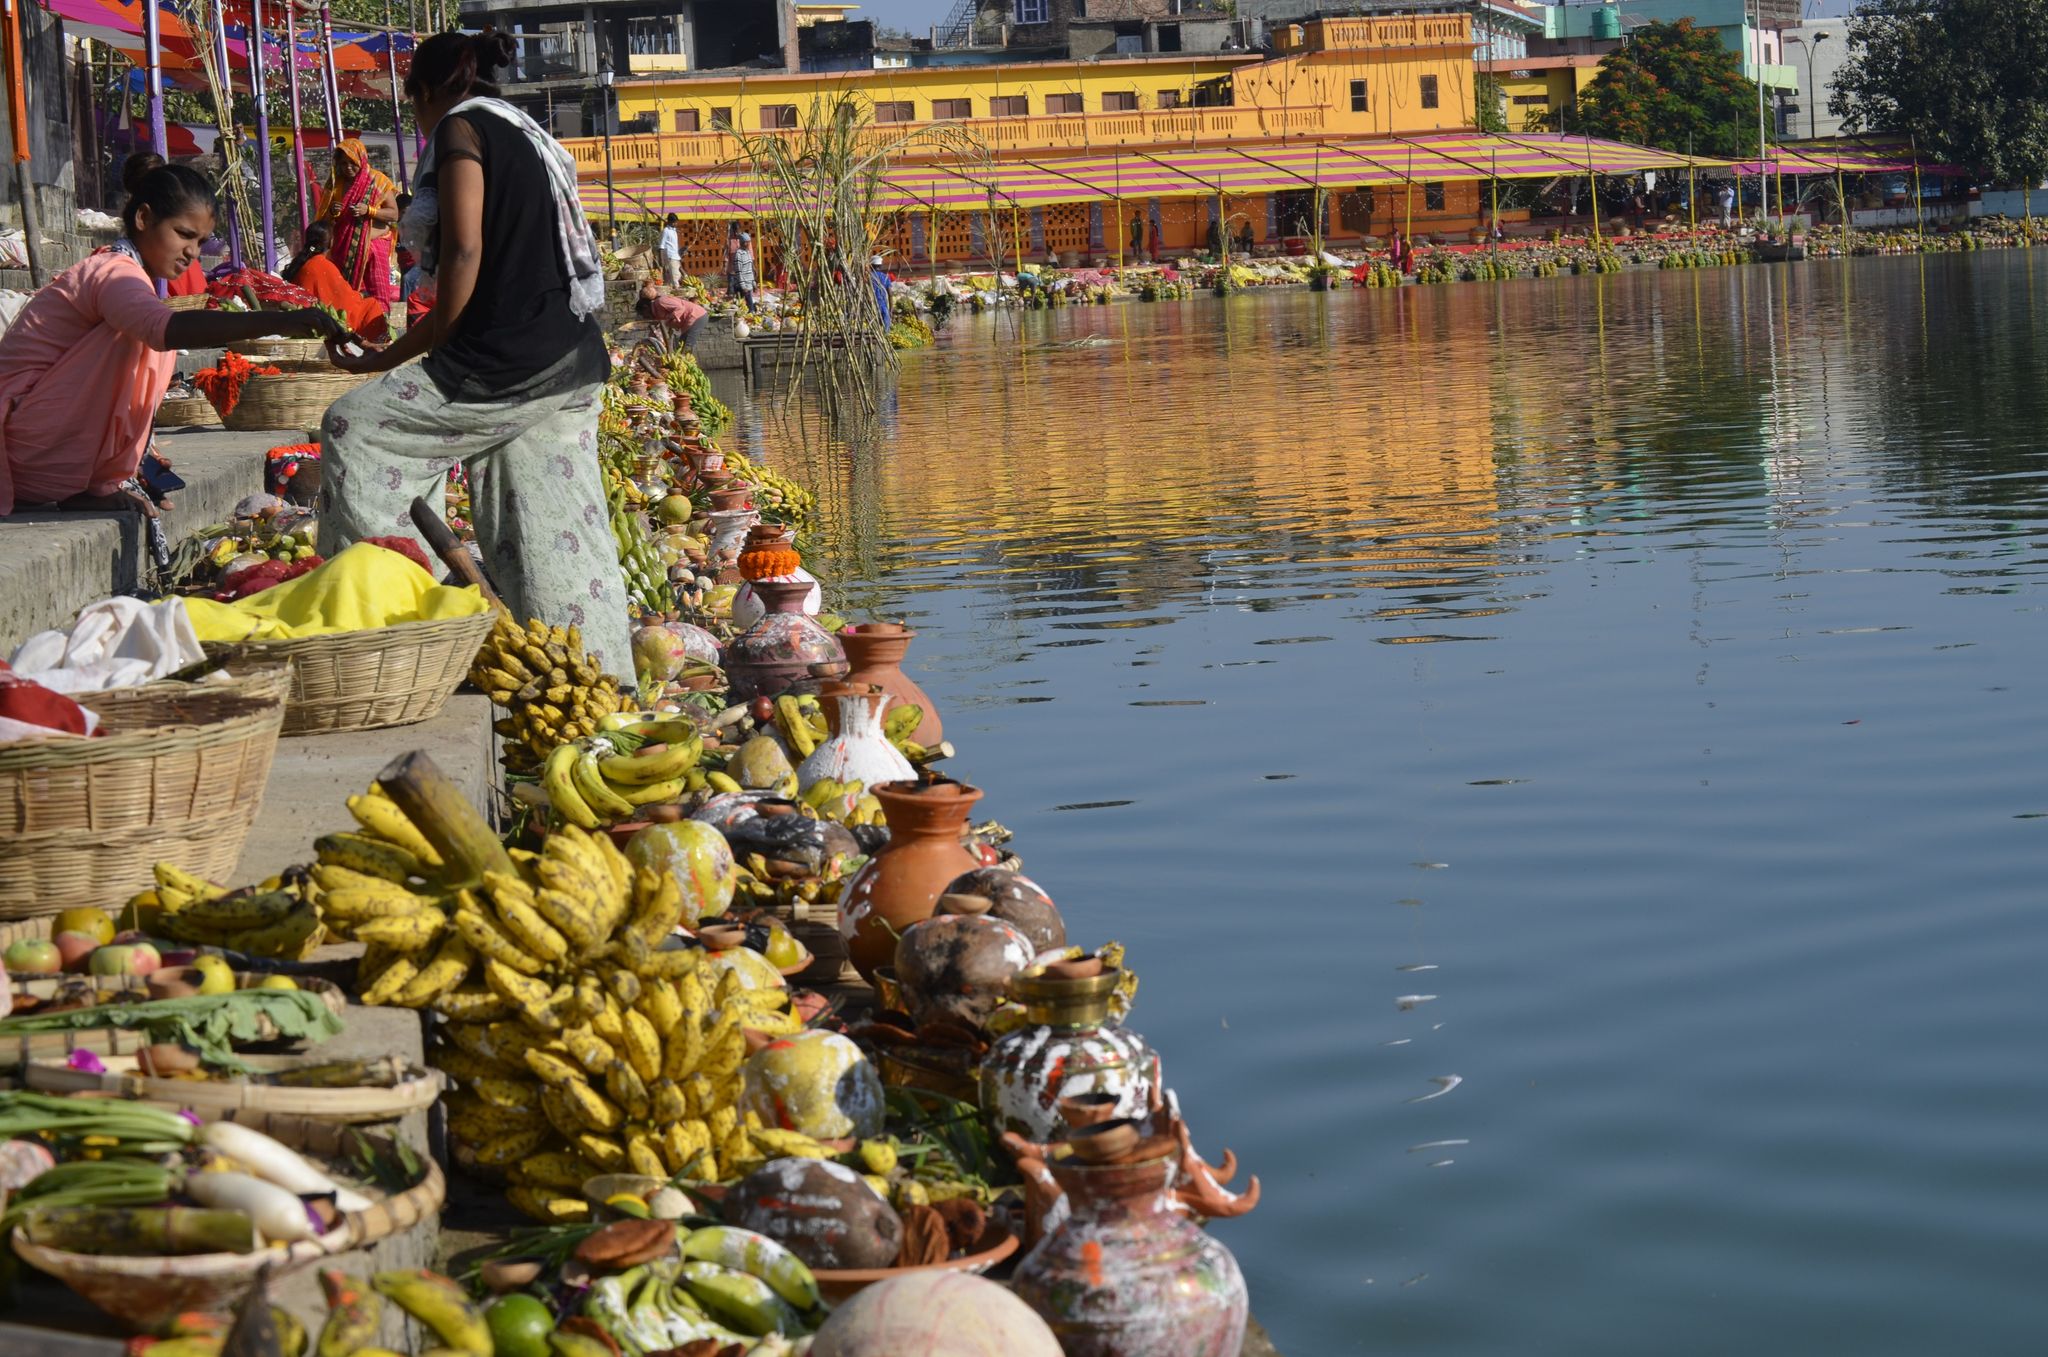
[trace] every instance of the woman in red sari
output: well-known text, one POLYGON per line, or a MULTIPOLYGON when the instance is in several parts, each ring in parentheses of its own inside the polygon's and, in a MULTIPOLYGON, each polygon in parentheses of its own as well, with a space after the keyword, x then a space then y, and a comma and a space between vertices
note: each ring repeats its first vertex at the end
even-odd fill
POLYGON ((341 313, 349 327, 361 338, 382 343, 388 336, 388 306, 350 286, 340 271, 325 252, 331 244, 329 227, 323 222, 313 222, 305 230, 302 249, 285 267, 281 276, 341 313))
POLYGON ((318 217, 333 232, 329 255, 349 285, 370 298, 389 304, 398 300, 398 290, 390 267, 397 217, 396 190, 391 180, 370 165, 367 151, 360 139, 350 138, 342 142, 334 158, 333 178, 318 217))

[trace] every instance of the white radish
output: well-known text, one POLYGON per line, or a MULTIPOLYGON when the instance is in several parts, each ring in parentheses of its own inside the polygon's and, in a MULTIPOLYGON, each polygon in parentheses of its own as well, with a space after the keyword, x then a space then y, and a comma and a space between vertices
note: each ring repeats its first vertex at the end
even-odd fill
POLYGON ((315 1232, 305 1206, 298 1196, 277 1185, 247 1174, 230 1171, 202 1171, 188 1175, 185 1192, 203 1206, 234 1211, 247 1215, 263 1237, 270 1242, 291 1242, 311 1238, 315 1232))
POLYGON ((206 1124, 197 1132, 198 1143, 241 1164, 269 1182, 300 1196, 333 1196, 342 1211, 359 1212, 368 1209, 372 1202, 359 1193, 344 1187, 293 1150, 261 1132, 236 1123, 221 1121, 206 1124))

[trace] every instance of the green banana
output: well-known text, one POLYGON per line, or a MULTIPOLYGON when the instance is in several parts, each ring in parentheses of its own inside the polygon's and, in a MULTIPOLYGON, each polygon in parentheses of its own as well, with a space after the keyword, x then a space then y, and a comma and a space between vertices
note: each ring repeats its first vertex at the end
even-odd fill
POLYGON ((352 1357, 376 1337, 382 1317, 383 1298, 375 1292, 362 1289, 358 1280, 334 1269, 324 1269, 319 1278, 329 1309, 329 1315, 319 1334, 315 1351, 317 1357, 352 1357))
POLYGON ((693 1230, 683 1242, 682 1253, 687 1260, 706 1262, 749 1274, 767 1284, 779 1297, 807 1317, 823 1309, 824 1300, 810 1268, 782 1243, 759 1233, 735 1227, 719 1226, 693 1230))
POLYGON ((772 1332, 794 1335, 809 1332, 800 1314, 765 1281, 748 1273, 708 1262, 691 1261, 682 1266, 683 1285, 712 1317, 750 1336, 759 1337, 772 1332))
POLYGON ((426 1269, 378 1272, 370 1279, 373 1288, 431 1329, 446 1346, 476 1357, 491 1357, 495 1348, 487 1322, 479 1309, 470 1303, 462 1287, 451 1279, 426 1269))

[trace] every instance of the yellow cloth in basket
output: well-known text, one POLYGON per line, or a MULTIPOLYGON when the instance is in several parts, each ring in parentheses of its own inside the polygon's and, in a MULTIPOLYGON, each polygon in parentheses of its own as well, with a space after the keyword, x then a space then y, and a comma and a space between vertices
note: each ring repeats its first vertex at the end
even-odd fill
POLYGON ((194 597, 183 600, 194 629, 201 642, 290 639, 371 629, 407 622, 473 616, 490 608, 476 588, 442 585, 407 557, 373 543, 355 543, 304 576, 229 604, 194 597))

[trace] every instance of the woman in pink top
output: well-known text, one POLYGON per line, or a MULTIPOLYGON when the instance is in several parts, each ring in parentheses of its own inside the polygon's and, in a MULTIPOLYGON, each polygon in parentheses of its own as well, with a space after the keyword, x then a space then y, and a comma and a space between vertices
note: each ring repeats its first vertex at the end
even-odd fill
POLYGON ((155 512, 145 495, 122 488, 136 474, 149 444, 153 417, 174 371, 176 350, 209 348, 272 334, 342 338, 347 332, 322 311, 242 313, 170 310, 156 295, 155 280, 177 278, 197 259, 200 245, 214 230, 215 202, 206 180, 186 166, 160 166, 136 175, 123 216, 125 236, 55 278, 34 296, 0 340, 0 517, 28 505, 155 512))

